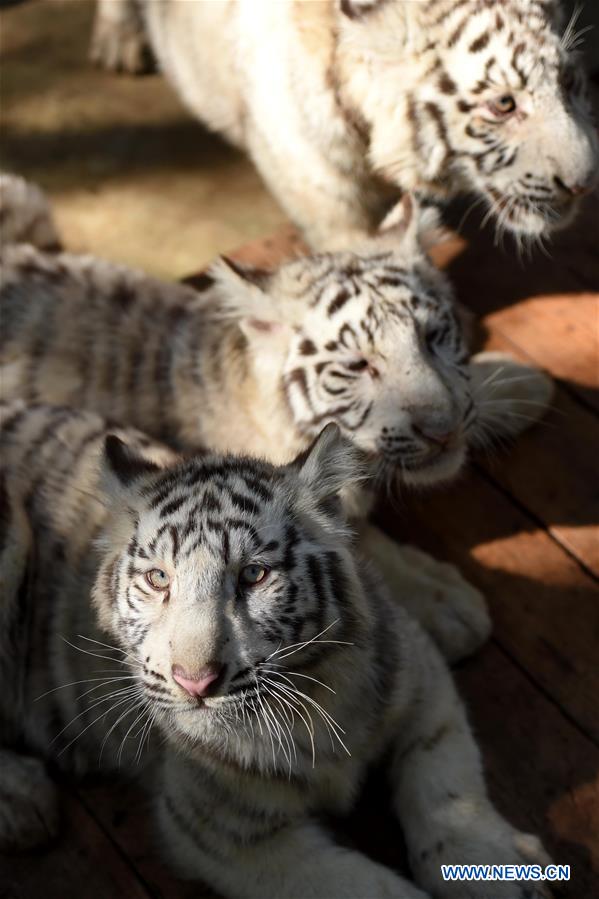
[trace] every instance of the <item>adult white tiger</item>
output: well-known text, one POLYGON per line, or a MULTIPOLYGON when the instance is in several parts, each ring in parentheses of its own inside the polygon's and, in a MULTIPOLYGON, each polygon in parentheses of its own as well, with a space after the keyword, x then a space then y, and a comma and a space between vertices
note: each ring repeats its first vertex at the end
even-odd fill
MULTIPOLYGON (((203 279, 201 294, 92 257, 40 252, 28 244, 8 245, 0 253, 0 388, 2 396, 90 409, 180 446, 242 451, 283 463, 303 450, 327 422, 336 422, 370 460, 371 487, 345 491, 346 509, 360 525, 363 550, 378 561, 394 592, 430 632, 451 661, 475 650, 487 638, 491 623, 481 595, 452 568, 411 547, 400 547, 365 521, 377 487, 399 476, 406 484, 429 485, 457 476, 472 445, 517 433, 545 412, 552 390, 550 378, 504 354, 481 353, 469 359, 446 277, 428 261, 419 229, 426 228, 435 211, 413 209, 394 232, 362 246, 362 253, 340 252, 301 257, 268 274, 221 260, 203 279)), ((21 180, 6 176, 0 179, 0 210, 25 196, 21 180)), ((29 239, 28 222, 39 222, 39 192, 32 193, 32 214, 11 215, 19 229, 12 238, 29 239)))
POLYGON ((147 37, 162 68, 190 109, 207 125, 247 149, 271 190, 315 247, 341 247, 380 222, 391 189, 416 190, 439 198, 464 190, 478 192, 500 225, 521 235, 542 235, 570 221, 579 197, 589 190, 599 164, 597 137, 590 120, 581 68, 571 50, 573 30, 560 37, 559 4, 553 0, 352 0, 230 0, 182 3, 174 0, 100 0, 91 52, 112 67, 136 68, 142 44, 147 37))
POLYGON ((40 759, 56 762, 70 775, 124 766, 135 771, 154 723, 161 736, 148 755, 158 771, 145 774, 161 828, 160 848, 186 877, 206 881, 229 899, 428 899, 540 899, 548 899, 543 884, 442 881, 440 864, 514 864, 549 861, 536 837, 515 830, 494 808, 487 794, 480 757, 452 678, 434 646, 403 609, 391 603, 367 565, 359 564, 337 497, 342 486, 362 476, 354 448, 330 425, 303 457, 282 468, 251 458, 208 455, 181 460, 131 429, 111 435, 100 417, 71 409, 17 404, 0 408, 0 494, 3 501, 0 522, 0 672, 0 850, 32 848, 57 830, 56 791, 40 759), (390 804, 403 827, 416 886, 359 852, 341 847, 318 821, 322 813, 347 814, 354 805, 368 766, 379 763, 387 768, 390 804), (96 657, 113 662, 113 673, 98 674, 96 657))

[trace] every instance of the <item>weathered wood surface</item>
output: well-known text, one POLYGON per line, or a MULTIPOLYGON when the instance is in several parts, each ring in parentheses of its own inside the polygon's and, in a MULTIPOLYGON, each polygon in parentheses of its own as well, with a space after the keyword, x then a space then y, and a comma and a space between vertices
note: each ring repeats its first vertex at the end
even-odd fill
POLYGON ((63 827, 60 838, 45 851, 27 853, 17 856, 0 856, 0 899, 77 899, 148 899, 151 895, 142 882, 132 863, 115 844, 111 836, 101 829, 94 818, 74 793, 65 788, 63 799, 63 827))

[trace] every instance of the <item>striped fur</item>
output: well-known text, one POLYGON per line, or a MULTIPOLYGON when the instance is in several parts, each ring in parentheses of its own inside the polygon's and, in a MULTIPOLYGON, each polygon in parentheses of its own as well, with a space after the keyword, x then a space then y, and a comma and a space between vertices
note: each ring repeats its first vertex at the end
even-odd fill
MULTIPOLYGON (((395 230, 363 246, 360 253, 340 252, 296 259, 269 275, 222 261, 204 278, 203 291, 161 283, 134 271, 85 256, 47 255, 27 245, 6 245, 0 258, 0 377, 2 396, 90 409, 121 423, 133 425, 172 445, 240 451, 283 463, 306 448, 325 423, 335 422, 369 460, 370 487, 344 491, 346 510, 363 522, 375 488, 392 483, 398 475, 407 484, 433 484, 457 475, 472 443, 518 431, 545 410, 552 388, 547 378, 507 357, 481 354, 469 362, 447 282, 423 254, 419 232, 431 215, 404 204, 400 243, 395 230)), ((489 621, 481 596, 457 575, 422 554, 404 551, 364 524, 362 536, 397 592, 430 630, 451 660, 474 650, 488 635, 489 621), (447 601, 440 609, 438 595, 447 601)))
MULTIPOLYGON (((19 755, 23 750, 77 772, 120 764, 131 771, 142 758, 159 773, 155 800, 163 850, 183 875, 205 880, 224 895, 244 899, 322 899, 372 896, 423 899, 427 894, 361 854, 337 846, 316 821, 321 812, 347 813, 353 805, 370 764, 388 759, 391 805, 402 822, 417 884, 437 897, 455 897, 455 887, 440 880, 440 862, 487 863, 545 859, 537 839, 516 832, 493 809, 486 794, 479 755, 447 668, 417 625, 388 598, 366 566, 356 563, 352 540, 335 499, 343 484, 361 475, 354 449, 330 426, 301 458, 279 469, 255 459, 205 454, 180 461, 136 432, 120 430, 107 439, 108 425, 92 413, 17 403, 2 409, 1 456, 11 497, 1 564, 4 583, 2 615, 16 624, 0 631, 0 661, 19 695, 0 695, 3 743, 0 749, 0 847, 30 845, 45 836, 51 783, 36 758, 19 755), (194 684, 208 665, 219 673, 199 695, 182 685, 180 671, 194 684), (249 565, 263 569, 265 577, 250 587, 243 577, 249 565), (162 576, 159 590, 148 577, 158 569, 162 576)), ((546 895, 521 885, 471 884, 460 897, 521 899, 546 895)))
POLYGON ((148 40, 162 69, 188 106, 207 125, 247 150, 278 200, 316 248, 344 247, 380 222, 390 198, 399 191, 419 191, 436 199, 473 191, 501 230, 514 231, 519 241, 542 237, 571 220, 581 194, 589 190, 599 167, 598 143, 591 121, 582 67, 576 52, 580 39, 573 21, 565 31, 554 0, 287 0, 224 0, 218 3, 181 3, 176 0, 124 0, 115 19, 113 0, 99 0, 94 43, 94 58, 116 68, 124 60, 131 35, 140 44, 148 40))
POLYGON ((29 243, 48 252, 55 252, 61 249, 61 243, 47 198, 37 186, 18 176, 0 173, 0 244, 13 243, 29 243))
MULTIPOLYGON (((489 376, 485 353, 470 361, 448 281, 430 262, 423 249, 423 232, 436 218, 411 202, 394 228, 355 251, 299 257, 268 274, 221 259, 203 278, 198 290, 157 281, 141 273, 88 256, 43 253, 29 245, 7 243, 0 252, 1 367, 3 396, 89 408, 179 446, 245 450, 283 462, 304 448, 326 423, 334 420, 386 477, 398 475, 406 484, 429 485, 454 476, 464 463, 469 445, 483 439, 493 413, 487 407, 503 378, 500 370, 488 391, 480 391, 479 367, 489 376), (223 404, 235 414, 222 416, 223 404)), ((514 408, 505 405, 496 436, 520 430, 517 390, 513 390, 514 408)), ((523 369, 505 356, 506 381, 523 369)), ((543 392, 547 401, 546 381, 540 375, 543 392)), ((535 370, 525 368, 534 383, 535 370)))
POLYGON ((222 262, 212 268, 204 292, 157 282, 139 273, 95 259, 64 254, 51 257, 23 244, 3 250, 1 301, 4 326, 0 338, 4 395, 90 408, 145 429, 159 438, 188 445, 243 446, 248 438, 255 452, 271 451, 283 459, 303 448, 327 421, 336 421, 364 452, 374 455, 410 483, 434 482, 454 475, 464 462, 469 432, 476 432, 476 410, 469 383, 468 356, 447 284, 421 256, 410 262, 402 253, 378 252, 362 256, 351 253, 299 258, 256 284, 252 272, 222 262), (236 421, 222 415, 223 395, 236 404, 236 421), (435 441, 437 433, 451 435, 449 446, 435 441))

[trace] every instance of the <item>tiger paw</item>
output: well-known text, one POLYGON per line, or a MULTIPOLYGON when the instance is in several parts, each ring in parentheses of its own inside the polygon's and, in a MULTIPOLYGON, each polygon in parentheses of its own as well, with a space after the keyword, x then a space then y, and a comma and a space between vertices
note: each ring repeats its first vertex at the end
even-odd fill
POLYGON ((154 68, 152 54, 146 39, 142 24, 138 21, 136 15, 127 15, 127 4, 123 3, 122 8, 116 8, 116 18, 99 8, 94 27, 89 54, 92 62, 101 67, 111 71, 133 74, 143 74, 149 72, 154 68))
POLYGON ((54 784, 47 775, 43 762, 33 757, 22 756, 3 749, 0 754, 0 852, 9 852, 30 850, 50 841, 58 833, 59 821, 59 809, 58 792, 54 784))
POLYGON ((477 415, 470 442, 474 445, 485 445, 495 437, 515 436, 538 422, 545 414, 550 406, 554 391, 554 384, 551 378, 539 369, 521 362, 508 354, 500 352, 482 352, 472 357, 470 364, 472 391, 477 410, 477 415))
POLYGON ((431 555, 413 547, 396 543, 376 527, 366 523, 359 527, 361 553, 375 562, 393 599, 406 609, 435 642, 447 661, 453 663, 475 652, 485 643, 491 633, 491 621, 485 600, 480 592, 466 581, 455 566, 435 560, 431 555))
MULTIPOLYGON (((542 871, 551 861, 539 839, 533 835, 519 832, 493 810, 475 815, 465 824, 464 809, 456 809, 455 827, 448 826, 445 833, 435 834, 435 846, 420 854, 420 862, 416 863, 418 883, 424 883, 438 899, 551 899, 552 894, 541 877, 542 871), (521 866, 536 866, 537 872, 529 872, 529 879, 517 880, 441 880, 441 864, 521 866)), ((445 824, 450 825, 452 815, 447 815, 445 824)))
POLYGON ((486 602, 481 592, 466 581, 454 565, 438 561, 413 547, 401 546, 403 558, 409 563, 418 581, 410 611, 430 635, 448 662, 454 663, 475 653, 489 638, 492 628, 491 620, 486 602))

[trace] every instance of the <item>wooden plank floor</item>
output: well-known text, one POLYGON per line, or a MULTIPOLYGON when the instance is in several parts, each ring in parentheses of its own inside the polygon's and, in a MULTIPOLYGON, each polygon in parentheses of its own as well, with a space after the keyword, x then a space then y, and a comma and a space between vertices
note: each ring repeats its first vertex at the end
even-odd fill
MULTIPOLYGON (((461 665, 456 674, 483 749, 492 794, 499 808, 521 827, 541 833, 556 862, 572 865, 572 881, 558 891, 571 899, 592 899, 599 891, 599 467, 599 199, 591 197, 577 225, 554 241, 549 258, 539 253, 521 263, 512 253, 497 251, 489 234, 478 232, 476 225, 437 249, 438 261, 449 269, 460 298, 480 319, 479 345, 508 350, 547 369, 557 380, 555 407, 545 421, 521 438, 510 451, 476 459, 460 482, 442 491, 400 497, 399 504, 378 510, 378 519, 388 532, 456 563, 488 597, 495 624, 493 640, 477 657, 461 665)), ((0 898, 47 897, 182 897, 205 895, 195 887, 178 884, 157 858, 151 832, 148 801, 135 786, 96 784, 79 787, 65 786, 65 833, 47 853, 0 860, 0 898)), ((260 264, 273 264, 301 246, 291 231, 241 249, 237 256, 260 264)), ((377 803, 367 846, 389 860, 396 838, 391 823, 377 803)))

